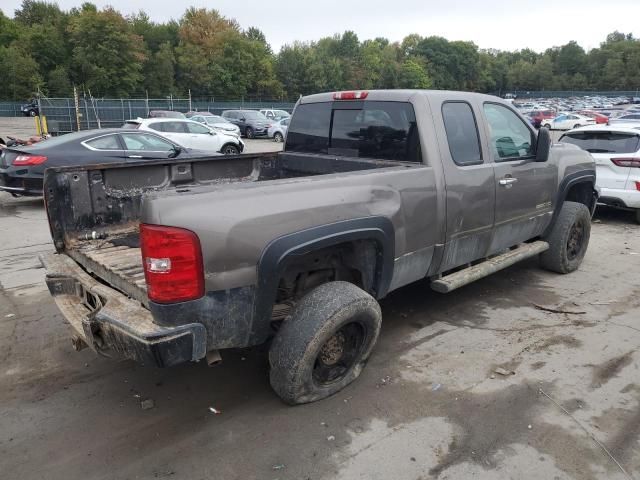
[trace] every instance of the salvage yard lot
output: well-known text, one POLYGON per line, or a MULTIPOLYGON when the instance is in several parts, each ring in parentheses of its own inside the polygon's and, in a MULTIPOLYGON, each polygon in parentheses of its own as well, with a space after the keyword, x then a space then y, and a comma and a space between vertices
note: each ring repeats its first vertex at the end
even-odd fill
POLYGON ((90 351, 73 352, 67 326, 44 285, 36 254, 52 250, 44 209, 40 199, 16 199, 0 193, 0 356, 0 471, 3 479, 113 479, 182 478, 187 479, 472 478, 629 479, 588 434, 601 442, 632 478, 640 478, 640 235, 630 213, 606 209, 598 210, 587 255, 580 271, 564 276, 541 271, 535 261, 524 262, 448 295, 433 293, 425 281, 400 290, 383 300, 383 332, 367 368, 353 385, 325 401, 297 407, 286 407, 268 387, 266 348, 223 353, 224 363, 209 369, 203 362, 164 370, 96 356, 90 351), (153 408, 141 409, 142 400, 153 401, 153 408), (568 312, 556 314, 538 307, 568 312))

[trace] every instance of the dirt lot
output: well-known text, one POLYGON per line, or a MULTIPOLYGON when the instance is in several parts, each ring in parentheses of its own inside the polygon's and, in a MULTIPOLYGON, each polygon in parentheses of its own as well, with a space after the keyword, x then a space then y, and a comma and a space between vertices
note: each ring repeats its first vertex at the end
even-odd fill
POLYGON ((640 479, 640 230, 629 213, 604 209, 597 213, 590 248, 581 270, 565 277, 539 270, 535 260, 520 264, 448 295, 435 294, 424 281, 400 290, 383 301, 384 326, 378 346, 359 381, 334 397, 315 404, 292 408, 282 404, 269 388, 265 349, 228 352, 220 365, 209 369, 203 362, 165 370, 72 351, 68 328, 47 292, 37 255, 52 249, 41 199, 16 199, 0 193, 0 470, 2 479, 240 479, 486 479, 640 479), (152 409, 141 409, 141 400, 152 399, 152 409), (547 307, 571 313, 551 313, 537 307, 547 307))

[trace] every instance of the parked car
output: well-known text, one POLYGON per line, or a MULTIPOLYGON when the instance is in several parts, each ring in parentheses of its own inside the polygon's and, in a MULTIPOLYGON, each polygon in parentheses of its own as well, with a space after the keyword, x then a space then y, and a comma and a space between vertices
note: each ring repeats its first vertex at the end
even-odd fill
POLYGON ((586 116, 573 113, 568 114, 563 114, 551 119, 546 119, 541 122, 541 126, 553 130, 568 130, 588 125, 595 124, 595 120, 586 116))
POLYGON ((33 99, 26 104, 21 105, 21 112, 23 116, 29 116, 33 117, 39 115, 39 107, 37 101, 33 99))
POLYGON ((581 110, 583 111, 577 112, 581 115, 594 119, 596 124, 607 124, 609 121, 609 117, 606 115, 602 113, 593 111, 585 110, 581 110))
POLYGON ((243 136, 250 139, 254 138, 257 136, 266 136, 269 128, 272 122, 260 112, 253 110, 227 110, 222 113, 222 117, 229 122, 238 126, 243 136))
POLYGON ((151 110, 149 113, 149 118, 171 118, 184 119, 186 118, 184 114, 180 112, 167 110, 151 110))
POLYGON ((268 130, 268 137, 273 138, 275 142, 283 142, 286 135, 287 129, 290 121, 289 117, 274 122, 268 130))
POLYGON ((186 113, 185 116, 187 119, 191 119, 194 116, 211 116, 215 115, 210 112, 206 111, 190 111, 186 113))
POLYGON ((233 134, 240 136, 240 128, 236 125, 227 121, 223 117, 211 114, 206 116, 196 115, 192 116, 190 119, 197 122, 201 123, 211 128, 222 131, 226 133, 233 134))
POLYGON ((261 109, 259 112, 266 116, 269 120, 276 121, 280 120, 284 118, 288 118, 292 115, 290 113, 284 110, 272 109, 261 109))
POLYGON ((529 113, 528 115, 531 119, 531 122, 534 127, 539 128, 543 120, 551 119, 556 117, 556 113, 552 110, 537 110, 529 113))
POLYGON ((46 209, 56 252, 43 257, 49 291, 73 329, 74 345, 165 367, 199 360, 218 361, 221 350, 269 343, 270 382, 275 392, 288 404, 313 402, 339 392, 359 376, 377 341, 383 317, 377 300, 417 280, 443 294, 525 259, 539 257, 542 267, 561 274, 577 271, 587 251, 594 200, 595 166, 590 154, 572 145, 551 145, 549 130, 532 128, 510 104, 494 96, 466 92, 385 90, 323 93, 299 99, 289 126, 283 152, 239 156, 228 161, 188 160, 169 170, 166 160, 133 169, 122 166, 81 167, 46 171, 46 209), (117 245, 117 255, 104 254, 117 245), (106 238, 91 238, 96 230, 106 238), (73 182, 76 177, 92 181, 73 182))
POLYGON ((560 142, 573 144, 591 153, 595 160, 596 166, 596 184, 599 194, 599 202, 605 204, 634 210, 636 221, 640 224, 640 128, 629 125, 615 125, 611 126, 584 127, 569 131, 560 138, 560 142))
POLYGON ((139 118, 134 120, 128 120, 122 128, 136 129, 156 132, 165 137, 171 140, 191 148, 212 153, 216 152, 228 155, 241 153, 244 149, 244 144, 238 135, 215 130, 209 127, 195 121, 187 119, 170 119, 166 118, 146 119, 139 118))
POLYGON ((617 124, 632 123, 632 124, 639 123, 640 125, 640 113, 633 113, 629 114, 626 114, 609 120, 609 124, 617 124))
POLYGON ((77 132, 51 138, 31 145, 18 147, 5 147, 0 154, 0 190, 8 192, 16 196, 42 196, 44 172, 46 168, 66 166, 73 166, 142 160, 189 158, 210 156, 212 152, 206 152, 188 148, 177 142, 173 142, 154 133, 124 129, 102 129, 77 132))

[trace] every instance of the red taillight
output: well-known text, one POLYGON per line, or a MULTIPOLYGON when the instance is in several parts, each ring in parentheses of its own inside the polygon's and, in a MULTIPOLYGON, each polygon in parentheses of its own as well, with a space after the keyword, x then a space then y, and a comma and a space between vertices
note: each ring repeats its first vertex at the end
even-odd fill
POLYGON ((14 166, 29 166, 38 165, 43 163, 47 161, 47 156, 39 156, 22 154, 17 156, 12 162, 14 166))
POLYGON ((611 160, 614 164, 618 166, 625 167, 640 168, 640 158, 611 158, 611 160))
POLYGON ((640 191, 640 181, 636 181, 634 182, 635 184, 636 190, 640 191))
POLYGON ((333 95, 334 100, 348 100, 365 99, 368 95, 368 91, 348 91, 344 92, 335 92, 333 95))
POLYGON ((204 295, 204 283, 203 264, 200 243, 197 235, 193 232, 185 229, 155 225, 140 224, 140 236, 143 264, 149 299, 157 303, 173 303, 197 299, 204 295))

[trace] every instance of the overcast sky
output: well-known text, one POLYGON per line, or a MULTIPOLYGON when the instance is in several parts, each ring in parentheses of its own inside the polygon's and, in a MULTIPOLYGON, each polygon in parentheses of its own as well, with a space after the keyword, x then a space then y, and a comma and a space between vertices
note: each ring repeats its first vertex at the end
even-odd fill
MULTIPOLYGON (((173 18, 178 20, 188 5, 217 9, 225 16, 236 19, 242 27, 258 26, 264 33, 276 53, 282 45, 298 40, 312 40, 349 30, 355 31, 361 40, 382 36, 397 42, 409 33, 417 33, 423 36, 438 35, 451 40, 469 40, 484 48, 514 50, 528 47, 538 51, 575 40, 586 49, 597 47, 611 31, 617 30, 640 37, 640 0, 383 0, 352 1, 346 0, 264 0, 257 1, 211 0, 169 1, 165 0, 93 0, 99 7, 111 5, 126 15, 144 9, 153 20, 161 22, 173 18)), ((1 0, 0 7, 9 17, 20 5, 22 0, 1 0)), ((60 7, 65 10, 81 5, 82 0, 57 0, 60 7)))

